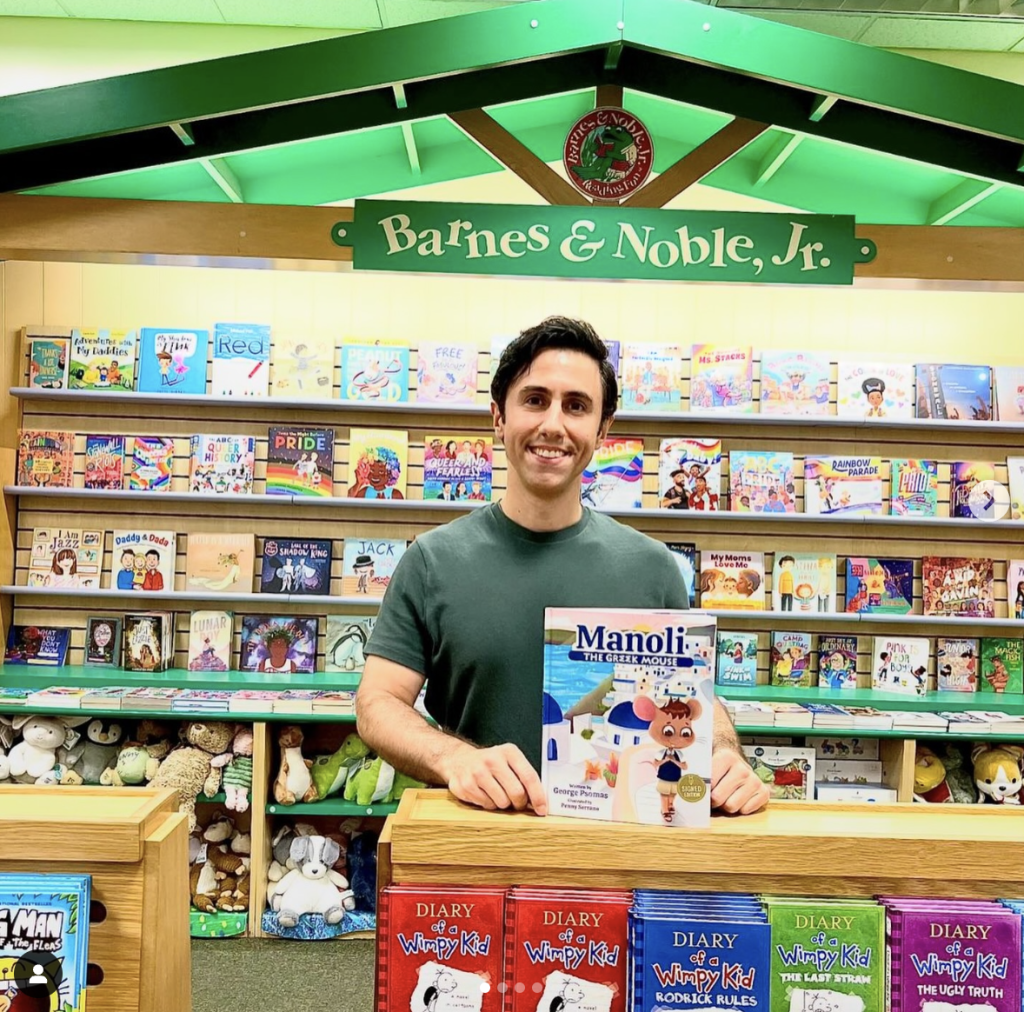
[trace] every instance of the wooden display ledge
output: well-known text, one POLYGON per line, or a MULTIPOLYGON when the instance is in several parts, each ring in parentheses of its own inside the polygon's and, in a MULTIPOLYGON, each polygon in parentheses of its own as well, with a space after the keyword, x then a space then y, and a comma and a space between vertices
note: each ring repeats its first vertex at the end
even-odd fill
POLYGON ((805 802, 773 802, 765 811, 749 817, 716 816, 707 830, 667 830, 661 827, 479 810, 456 801, 446 790, 408 790, 385 826, 378 855, 378 883, 518 884, 575 887, 613 887, 863 896, 885 893, 996 898, 1019 893, 1024 877, 1024 811, 994 806, 945 805, 939 806, 810 804, 805 802))

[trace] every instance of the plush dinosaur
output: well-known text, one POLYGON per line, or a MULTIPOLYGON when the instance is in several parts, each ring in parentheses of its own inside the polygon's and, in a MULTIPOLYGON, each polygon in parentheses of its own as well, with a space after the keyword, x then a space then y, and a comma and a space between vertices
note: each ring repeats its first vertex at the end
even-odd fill
POLYGON ((322 800, 342 790, 350 773, 370 751, 356 733, 350 733, 333 754, 315 758, 310 772, 317 792, 317 798, 322 800))
POLYGON ((367 806, 373 803, 380 803, 387 797, 393 785, 395 773, 394 768, 379 757, 371 759, 366 757, 349 775, 344 786, 344 799, 355 802, 361 806, 367 806))

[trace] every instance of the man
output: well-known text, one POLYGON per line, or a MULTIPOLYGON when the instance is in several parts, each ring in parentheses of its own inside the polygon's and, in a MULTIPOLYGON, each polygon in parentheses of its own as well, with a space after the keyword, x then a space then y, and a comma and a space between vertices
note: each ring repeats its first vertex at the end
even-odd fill
MULTIPOLYGON (((506 348, 491 385, 494 434, 503 442, 509 464, 505 498, 417 538, 402 557, 389 584, 366 652, 367 659, 357 698, 358 730, 365 743, 398 768, 426 782, 446 784, 456 798, 488 809, 531 808, 540 816, 548 811, 539 773, 541 758, 544 608, 550 606, 687 609, 689 596, 674 557, 663 545, 601 513, 581 507, 580 478, 610 428, 618 398, 617 382, 603 343, 586 323, 554 317, 524 332, 506 348), (426 707, 443 730, 433 727, 412 708, 426 679, 426 707)), ((752 813, 767 803, 768 791, 745 761, 727 713, 716 702, 711 804, 730 812, 752 813)))

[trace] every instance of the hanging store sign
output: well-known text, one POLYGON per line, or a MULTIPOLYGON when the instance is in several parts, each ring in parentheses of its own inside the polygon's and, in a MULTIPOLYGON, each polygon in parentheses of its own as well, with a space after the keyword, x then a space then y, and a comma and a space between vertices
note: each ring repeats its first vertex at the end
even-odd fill
POLYGON ((577 120, 568 133, 563 148, 563 162, 569 181, 583 194, 598 200, 619 200, 629 196, 645 184, 654 164, 653 142, 649 132, 638 118, 620 108, 599 107, 577 120))

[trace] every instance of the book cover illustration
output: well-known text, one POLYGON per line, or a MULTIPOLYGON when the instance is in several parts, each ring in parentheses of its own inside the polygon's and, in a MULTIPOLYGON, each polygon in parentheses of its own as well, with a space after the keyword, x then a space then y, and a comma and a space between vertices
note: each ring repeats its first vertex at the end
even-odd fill
MULTIPOLYGON (((9 628, 4 658, 4 664, 11 664, 45 666, 64 666, 71 635, 71 629, 36 625, 12 625, 9 628)), ((0 949, 4 940, 0 933, 0 949)))
POLYGON ((132 530, 114 530, 112 537, 112 572, 110 587, 123 591, 170 591, 175 590, 176 536, 174 532, 136 529, 132 530))
POLYGON ((622 399, 622 408, 626 410, 681 411, 681 371, 682 355, 679 347, 648 343, 625 344, 622 351, 620 387, 622 399))
POLYGON ((771 635, 770 676, 770 684, 775 686, 808 687, 812 685, 811 668, 811 633, 795 631, 773 631, 771 635))
POLYGON ((823 635, 818 636, 818 684, 820 688, 845 690, 857 688, 857 662, 858 640, 856 635, 823 635))
POLYGON ((754 686, 757 681, 757 661, 758 637, 756 633, 719 631, 717 635, 717 660, 716 683, 721 686, 754 686))
POLYGON ((821 416, 830 414, 830 386, 831 364, 826 357, 810 352, 786 350, 766 350, 761 353, 760 382, 760 411, 764 414, 788 416, 821 416))
POLYGON ((996 419, 1000 421, 1024 422, 1024 366, 994 366, 993 371, 993 382, 996 419))
POLYGON ((1024 520, 1024 457, 1008 457, 1007 462, 1008 481, 1010 501, 1009 519, 1024 520))
POLYGON ((913 610, 913 589, 914 565, 912 559, 859 557, 849 557, 846 561, 846 574, 845 611, 849 613, 908 614, 913 610))
POLYGON ((299 428, 271 427, 269 431, 266 468, 266 493, 272 495, 295 495, 333 497, 333 478, 335 430, 331 428, 299 428))
POLYGON ((211 395, 238 398, 267 397, 269 385, 270 331, 269 325, 217 323, 214 328, 211 373, 211 395))
POLYGON ((788 452, 731 450, 729 454, 729 509, 734 512, 769 512, 780 513, 797 511, 795 484, 793 480, 793 454, 788 452))
POLYGON ((85 666, 119 666, 121 658, 121 618, 112 616, 89 616, 86 623, 83 662, 85 666))
POLYGON ((992 420, 991 369, 987 366, 947 364, 918 364, 916 368, 917 418, 951 419, 975 421, 992 420))
POLYGON ((31 587, 46 587, 56 589, 99 589, 102 565, 104 533, 97 530, 52 528, 33 528, 27 585, 31 587))
POLYGON ((333 340, 325 339, 319 340, 307 336, 295 337, 285 337, 277 336, 270 351, 270 392, 273 397, 296 399, 330 399, 333 394, 335 347, 333 340))
POLYGON ((348 498, 401 500, 407 498, 408 446, 408 434, 405 430, 351 428, 350 435, 347 494, 348 498))
POLYGON ((666 543, 666 546, 673 555, 683 577, 689 597, 690 608, 696 607, 696 572, 697 568, 696 553, 696 545, 692 543, 666 543))
POLYGON ((991 559, 975 559, 960 557, 925 556, 922 560, 922 596, 925 615, 938 615, 993 618, 995 614, 993 578, 993 563, 991 559))
POLYGON ((387 588, 392 574, 407 546, 406 541, 393 539, 368 539, 346 538, 344 542, 343 555, 342 596, 363 596, 382 597, 387 588))
POLYGON ((409 346, 403 343, 379 340, 374 342, 346 342, 342 344, 341 361, 341 399, 349 401, 376 401, 388 403, 400 403, 409 401, 409 346))
POLYGON ((139 345, 139 371, 137 388, 139 392, 199 395, 206 395, 207 365, 209 342, 209 330, 146 327, 141 329, 139 345))
POLYGON ((917 695, 922 695, 927 691, 930 641, 923 637, 875 636, 873 642, 872 665, 872 690, 917 695))
POLYGON ((654 825, 701 827, 710 823, 710 789, 716 623, 711 616, 691 612, 550 608, 545 611, 542 777, 552 814, 654 825))
POLYGON ((207 494, 249 494, 252 490, 255 462, 255 437, 240 435, 215 435, 197 434, 190 437, 190 473, 189 490, 194 493, 207 494))
POLYGON ((477 351, 473 346, 453 343, 423 342, 419 345, 417 360, 417 402, 426 403, 474 404, 476 400, 478 367, 477 351))
POLYGON ((596 449, 592 460, 583 473, 581 483, 581 499, 584 504, 600 510, 619 510, 638 509, 642 507, 643 465, 643 439, 606 438, 596 449))
POLYGON ((914 417, 914 368, 911 364, 850 361, 838 362, 837 387, 837 415, 841 417, 872 419, 908 419, 914 417))
POLYGON ((804 511, 809 514, 827 514, 841 516, 869 515, 883 513, 882 460, 878 457, 807 456, 804 463, 804 511))
POLYGON ((137 436, 126 437, 124 466, 128 489, 144 491, 169 491, 171 487, 175 445, 173 437, 137 436))
POLYGON ((937 691, 974 692, 978 690, 979 641, 977 638, 947 637, 939 636, 937 640, 937 691))
POLYGON ((350 615, 328 614, 325 643, 325 672, 341 672, 362 673, 365 663, 365 648, 375 623, 375 617, 350 615))
POLYGON ((753 350, 751 346, 733 347, 704 343, 694 345, 692 349, 690 388, 690 411, 716 411, 742 413, 754 412, 753 391, 753 350))
POLYGON ((91 880, 90 875, 10 872, 0 875, 0 982, 0 1007, 13 1012, 32 1012, 38 1008, 54 1012, 84 1012, 86 1005, 86 980, 88 963, 91 880), (19 969, 25 957, 31 957, 32 968, 25 987, 18 987, 19 969))
POLYGON ((135 330, 83 329, 72 329, 68 380, 70 389, 98 389, 116 392, 133 391, 135 383, 135 369, 137 336, 135 330))
POLYGON ((745 553, 711 550, 701 550, 701 607, 707 609, 761 611, 765 610, 764 577, 764 553, 745 553))
POLYGON ((233 634, 233 622, 234 616, 232 612, 209 610, 191 612, 189 624, 188 657, 188 671, 230 671, 233 634))
POLYGON ((173 616, 165 611, 139 614, 126 614, 124 621, 124 666, 126 670, 146 672, 168 670, 173 654, 173 616))
POLYGON ((932 517, 937 515, 938 497, 938 461, 919 459, 892 459, 891 464, 891 481, 890 514, 896 516, 932 517))
POLYGON ((831 613, 836 611, 836 556, 828 556, 812 553, 784 553, 776 552, 773 571, 772 610, 808 614, 831 613))
POLYGON ((1009 560, 1007 564, 1007 592, 1008 616, 1020 621, 1024 621, 1024 559, 1018 560, 1009 560))
POLYGON ((460 501, 490 501, 492 497, 493 455, 493 436, 459 436, 452 434, 431 434, 424 438, 424 477, 423 500, 460 501))
POLYGON ((259 615, 242 617, 240 670, 270 673, 304 673, 311 674, 315 672, 318 618, 310 616, 286 616, 278 617, 259 615))
POLYGON ((122 489, 124 480, 124 461, 125 437, 118 435, 87 435, 86 440, 84 467, 84 487, 92 489, 122 489))
POLYGON ((1024 692, 1024 643, 1021 639, 1008 637, 983 637, 981 641, 981 676, 979 680, 979 691, 983 693, 1018 694, 1024 692))
MULTIPOLYGON (((742 748, 745 756, 758 778, 770 788, 770 798, 807 801, 813 797, 814 782, 815 752, 813 748, 743 744, 742 748)), ((799 1012, 812 1012, 809 1008, 799 1012)))
POLYGON ((659 448, 659 502, 661 507, 671 509, 694 509, 708 511, 718 511, 720 507, 722 447, 720 439, 670 438, 661 440, 659 448))
POLYGON ((231 594, 247 594, 252 592, 255 557, 255 538, 253 534, 211 533, 191 533, 187 535, 185 590, 231 594))
POLYGON ((273 593, 299 595, 325 595, 330 593, 332 542, 328 539, 264 538, 259 593, 273 593))
POLYGON ((35 328, 26 332, 26 339, 28 355, 28 385, 33 388, 42 389, 65 389, 68 385, 68 374, 71 331, 55 328, 35 328))
POLYGON ((984 514, 985 505, 976 498, 972 503, 972 494, 980 482, 996 482, 996 468, 993 463, 974 461, 958 461, 950 464, 950 517, 969 518, 984 514))
POLYGON ((72 487, 74 468, 74 433, 66 431, 19 429, 17 484, 23 487, 72 487))

